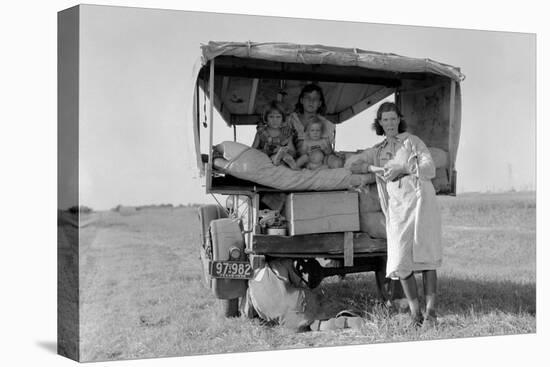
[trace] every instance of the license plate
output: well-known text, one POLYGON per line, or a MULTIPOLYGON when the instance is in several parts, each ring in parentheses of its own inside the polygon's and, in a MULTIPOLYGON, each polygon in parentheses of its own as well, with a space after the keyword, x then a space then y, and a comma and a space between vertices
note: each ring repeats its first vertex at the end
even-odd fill
POLYGON ((245 261, 212 261, 211 266, 211 276, 215 278, 240 279, 252 279, 252 268, 250 263, 245 261))

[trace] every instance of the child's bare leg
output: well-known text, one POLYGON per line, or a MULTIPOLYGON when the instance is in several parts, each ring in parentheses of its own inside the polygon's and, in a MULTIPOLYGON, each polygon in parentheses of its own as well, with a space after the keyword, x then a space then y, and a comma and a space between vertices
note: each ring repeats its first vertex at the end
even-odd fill
POLYGON ((295 160, 294 159, 291 155, 287 153, 287 154, 284 155, 282 159, 291 169, 296 170, 298 169, 298 167, 295 160))
POLYGON ((286 153, 286 149, 283 147, 282 147, 277 150, 277 152, 272 156, 272 160, 273 164, 277 166, 280 165, 281 160, 286 153))
POLYGON ((301 156, 296 160, 296 164, 299 169, 309 162, 309 156, 306 154, 305 154, 301 156))
POLYGON ((436 270, 426 270, 422 272, 423 276, 423 283, 424 293, 426 301, 426 314, 430 317, 436 317, 436 301, 437 281, 436 270))
POLYGON ((408 302, 411 313, 412 320, 413 326, 420 326, 422 323, 422 316, 418 299, 417 283, 413 273, 407 277, 400 280, 402 287, 408 302))

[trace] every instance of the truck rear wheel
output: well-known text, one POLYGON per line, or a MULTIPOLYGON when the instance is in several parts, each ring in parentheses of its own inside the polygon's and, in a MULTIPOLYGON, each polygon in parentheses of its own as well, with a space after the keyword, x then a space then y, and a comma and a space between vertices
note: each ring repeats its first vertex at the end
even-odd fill
POLYGON ((198 208, 198 215, 200 224, 201 236, 201 243, 204 248, 209 238, 209 231, 210 223, 214 220, 222 218, 227 218, 227 214, 220 206, 216 205, 204 205, 198 208))
POLYGON ((200 227, 201 240, 200 255, 203 271, 202 277, 203 283, 207 288, 211 288, 211 278, 209 274, 208 261, 212 259, 212 253, 210 233, 209 231, 210 223, 214 220, 227 217, 226 213, 222 208, 217 205, 204 205, 198 208, 198 215, 200 227))
MULTIPOLYGON (((242 231, 242 227, 238 219, 221 218, 211 222, 210 227, 210 231, 212 247, 212 260, 225 262, 233 260, 246 261, 244 238, 242 231), (239 258, 232 259, 230 256, 231 249, 236 249, 240 253, 239 258)), ((247 279, 240 279, 218 278, 214 277, 212 280, 212 290, 216 298, 230 300, 237 299, 246 295, 247 283, 247 279)))

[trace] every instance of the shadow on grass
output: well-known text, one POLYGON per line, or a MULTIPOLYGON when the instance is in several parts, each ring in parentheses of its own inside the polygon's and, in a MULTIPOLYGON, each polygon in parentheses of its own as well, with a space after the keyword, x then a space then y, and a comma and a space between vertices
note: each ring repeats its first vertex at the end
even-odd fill
MULTIPOLYGON (((438 308, 441 313, 463 314, 474 312, 480 314, 485 314, 497 311, 510 314, 529 314, 536 317, 536 285, 532 283, 517 283, 509 281, 491 281, 446 277, 441 276, 438 280, 438 308)), ((373 306, 379 303, 374 277, 370 275, 365 276, 357 275, 353 277, 347 277, 343 280, 338 280, 334 277, 322 283, 324 298, 329 311, 333 311, 345 309, 366 310, 371 310, 373 306)), ((417 281, 420 300, 423 302, 422 277, 417 275, 417 281)))
POLYGON ((441 309, 456 313, 473 311, 477 313, 486 313, 494 311, 499 311, 512 314, 518 314, 527 313, 533 316, 536 316, 536 287, 535 283, 526 283, 522 284, 509 281, 480 281, 472 279, 442 278, 439 281, 439 303, 441 309))

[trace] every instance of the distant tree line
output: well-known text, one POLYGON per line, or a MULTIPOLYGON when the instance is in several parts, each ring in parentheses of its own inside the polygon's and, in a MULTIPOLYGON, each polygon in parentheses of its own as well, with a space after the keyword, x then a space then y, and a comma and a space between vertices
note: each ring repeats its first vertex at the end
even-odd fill
POLYGON ((197 208, 205 204, 195 203, 189 203, 187 204, 181 204, 177 205, 169 204, 153 204, 134 206, 127 206, 120 204, 111 209, 110 211, 119 212, 125 208, 132 208, 137 211, 141 210, 154 209, 162 209, 185 208, 197 208))
POLYGON ((88 214, 93 212, 93 209, 89 207, 83 205, 79 206, 72 206, 66 210, 72 214, 88 214))

